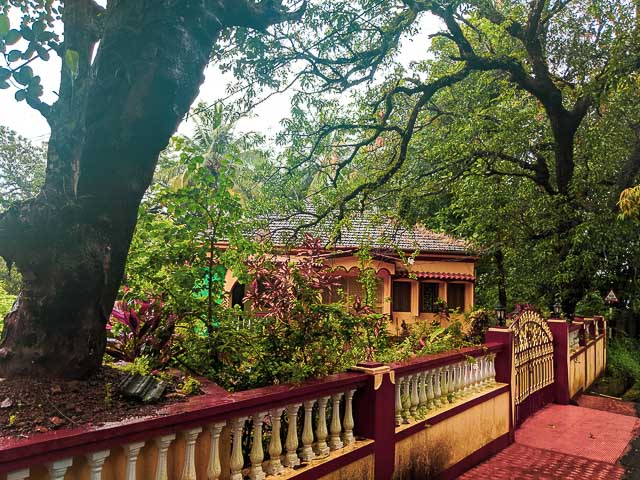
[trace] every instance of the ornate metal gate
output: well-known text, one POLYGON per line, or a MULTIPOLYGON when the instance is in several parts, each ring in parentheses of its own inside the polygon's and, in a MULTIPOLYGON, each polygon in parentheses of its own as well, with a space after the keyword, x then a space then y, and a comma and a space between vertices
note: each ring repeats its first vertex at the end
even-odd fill
POLYGON ((515 404, 516 424, 520 424, 523 420, 547 403, 553 400, 554 367, 553 360, 553 336, 546 322, 539 313, 532 310, 525 310, 515 319, 509 328, 514 332, 515 404))

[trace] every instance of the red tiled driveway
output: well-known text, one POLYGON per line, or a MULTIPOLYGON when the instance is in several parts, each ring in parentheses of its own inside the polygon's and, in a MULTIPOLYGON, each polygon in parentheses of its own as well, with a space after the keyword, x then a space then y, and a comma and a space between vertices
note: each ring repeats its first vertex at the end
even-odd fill
POLYGON ((495 456, 461 476, 463 480, 489 479, 493 480, 512 479, 605 479, 621 479, 626 471, 617 463, 640 426, 640 419, 625 415, 576 406, 550 405, 538 412, 526 421, 516 433, 516 442, 495 456))

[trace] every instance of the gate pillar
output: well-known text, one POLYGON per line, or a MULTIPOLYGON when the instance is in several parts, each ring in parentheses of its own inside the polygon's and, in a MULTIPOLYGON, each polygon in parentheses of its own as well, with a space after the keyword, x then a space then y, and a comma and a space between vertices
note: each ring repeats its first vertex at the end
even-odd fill
POLYGON ((555 372, 554 385, 554 402, 561 404, 569 404, 570 400, 569 371, 569 364, 570 360, 569 349, 569 325, 565 320, 559 319, 549 319, 547 323, 553 335, 554 359, 554 368, 555 372))
POLYGON ((510 414, 509 435, 510 443, 515 442, 515 380, 514 347, 514 334, 508 327, 493 327, 488 330, 485 335, 485 343, 499 343, 505 346, 502 351, 496 358, 495 361, 496 381, 510 385, 510 414))

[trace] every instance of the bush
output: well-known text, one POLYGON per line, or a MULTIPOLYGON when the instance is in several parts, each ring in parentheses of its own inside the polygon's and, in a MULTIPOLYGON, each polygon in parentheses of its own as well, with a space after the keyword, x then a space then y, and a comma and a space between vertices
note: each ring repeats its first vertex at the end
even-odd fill
POLYGON ((607 373, 614 377, 632 380, 635 382, 640 382, 640 342, 625 335, 621 334, 610 341, 607 350, 607 373))
POLYGON ((468 319, 470 326, 467 336, 468 341, 475 344, 484 343, 485 334, 491 325, 491 317, 488 311, 484 309, 479 309, 472 312, 468 315, 468 319))
POLYGON ((598 291, 592 291, 585 294, 585 296, 576 304, 575 314, 579 316, 588 317, 601 314, 606 310, 606 306, 604 302, 603 297, 598 291))
POLYGON ((149 370, 166 366, 171 358, 171 349, 174 338, 176 320, 176 316, 164 311, 163 302, 157 298, 146 300, 135 299, 129 301, 123 300, 115 303, 107 328, 108 334, 106 353, 115 359, 130 362, 143 358, 145 363, 149 370))
POLYGON ((472 345, 467 339, 463 331, 461 322, 457 321, 451 323, 448 327, 443 327, 437 319, 432 322, 422 321, 406 326, 406 336, 392 347, 382 352, 377 356, 376 360, 383 362, 390 362, 406 360, 417 357, 427 355, 453 350, 472 345))

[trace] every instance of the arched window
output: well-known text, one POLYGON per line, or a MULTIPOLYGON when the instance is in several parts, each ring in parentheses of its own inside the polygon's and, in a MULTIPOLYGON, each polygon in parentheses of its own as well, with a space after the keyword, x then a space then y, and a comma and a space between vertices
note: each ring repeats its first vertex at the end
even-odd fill
POLYGON ((237 305, 242 309, 244 308, 244 304, 243 300, 245 295, 246 288, 245 285, 238 282, 236 282, 231 290, 231 308, 237 305))

